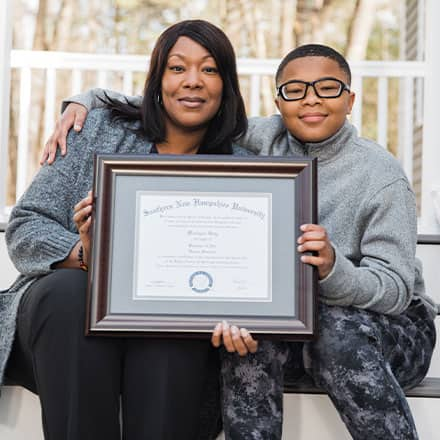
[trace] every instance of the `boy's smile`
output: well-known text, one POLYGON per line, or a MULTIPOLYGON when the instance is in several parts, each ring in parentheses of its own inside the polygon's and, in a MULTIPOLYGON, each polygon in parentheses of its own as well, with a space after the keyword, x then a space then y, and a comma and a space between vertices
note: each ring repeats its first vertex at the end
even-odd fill
MULTIPOLYGON (((332 136, 342 127, 347 116, 351 111, 355 96, 353 92, 345 91, 338 98, 322 98, 318 97, 312 87, 308 87, 306 96, 302 99, 294 101, 286 101, 280 96, 276 97, 275 102, 282 116, 285 125, 291 134, 302 142, 320 142, 332 136)), ((332 77, 347 83, 348 79, 346 74, 341 68, 336 61, 325 57, 315 56, 293 59, 286 65, 281 74, 277 86, 291 80, 298 80, 311 82, 321 78, 332 77)))

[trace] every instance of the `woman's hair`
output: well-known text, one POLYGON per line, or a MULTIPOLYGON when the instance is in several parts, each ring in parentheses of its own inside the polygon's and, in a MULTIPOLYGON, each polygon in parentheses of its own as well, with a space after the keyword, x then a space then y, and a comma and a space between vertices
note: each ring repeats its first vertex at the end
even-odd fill
POLYGON ((247 121, 243 99, 240 92, 234 50, 227 36, 218 27, 204 20, 186 20, 173 25, 164 31, 157 40, 151 56, 150 65, 145 84, 143 100, 140 109, 134 107, 126 103, 120 103, 110 100, 109 106, 112 110, 112 116, 116 119, 141 121, 142 131, 149 140, 156 143, 166 141, 166 134, 165 123, 166 111, 163 106, 161 96, 161 87, 162 79, 168 60, 168 54, 179 38, 185 36, 196 42, 208 50, 214 59, 223 82, 223 91, 221 104, 217 113, 209 123, 207 131, 200 147, 199 153, 212 154, 229 154, 232 150, 232 141, 244 134, 247 128, 247 121))

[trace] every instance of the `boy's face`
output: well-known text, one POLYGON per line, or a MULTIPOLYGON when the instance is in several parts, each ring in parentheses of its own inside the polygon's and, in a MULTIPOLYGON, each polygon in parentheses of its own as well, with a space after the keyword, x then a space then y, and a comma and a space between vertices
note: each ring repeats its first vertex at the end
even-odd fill
MULTIPOLYGON (((306 96, 302 99, 295 101, 284 101, 281 96, 276 97, 275 102, 280 112, 286 127, 292 135, 302 142, 320 142, 332 136, 341 128, 347 116, 352 110, 355 94, 344 90, 338 98, 319 98, 314 92, 313 87, 308 87, 306 96)), ((293 60, 285 66, 277 85, 278 86, 292 80, 299 80, 310 82, 323 78, 335 78, 347 84, 348 80, 346 73, 340 67, 336 61, 325 57, 314 56, 300 58, 293 60)))

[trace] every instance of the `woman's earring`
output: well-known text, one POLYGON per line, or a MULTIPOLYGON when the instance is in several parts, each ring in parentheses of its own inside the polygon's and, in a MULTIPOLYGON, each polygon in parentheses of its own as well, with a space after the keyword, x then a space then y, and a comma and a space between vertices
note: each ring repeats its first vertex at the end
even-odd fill
POLYGON ((162 105, 162 99, 160 93, 158 93, 157 96, 157 101, 159 105, 162 105))

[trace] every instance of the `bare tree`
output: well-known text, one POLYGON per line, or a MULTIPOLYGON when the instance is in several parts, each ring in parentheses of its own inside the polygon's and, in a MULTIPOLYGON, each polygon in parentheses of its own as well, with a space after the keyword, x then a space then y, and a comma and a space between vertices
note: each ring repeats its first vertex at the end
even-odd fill
POLYGON ((286 0, 282 2, 282 12, 280 25, 281 29, 281 38, 279 52, 279 56, 283 56, 293 48, 296 42, 295 39, 295 24, 297 16, 297 0, 286 0))
POLYGON ((378 0, 356 0, 355 8, 350 21, 347 39, 346 49, 345 53, 348 59, 355 61, 365 59, 369 39, 375 18, 375 14, 378 4, 378 0))
POLYGON ((46 31, 46 20, 48 16, 48 4, 47 0, 40 0, 36 17, 35 32, 34 36, 33 49, 36 50, 47 50, 46 31))
POLYGON ((60 4, 58 17, 56 18, 52 36, 49 43, 52 50, 58 50, 63 51, 68 50, 72 41, 71 33, 74 26, 74 21, 76 16, 77 0, 63 0, 60 4))
POLYGON ((297 0, 297 17, 295 29, 296 41, 298 45, 314 42, 323 41, 326 28, 329 22, 329 18, 337 6, 337 0, 316 0, 312 1, 308 0, 297 0))
POLYGON ((326 38, 326 32, 327 26, 331 19, 338 5, 335 0, 324 0, 320 8, 313 13, 312 22, 312 38, 314 42, 323 43, 326 38))

